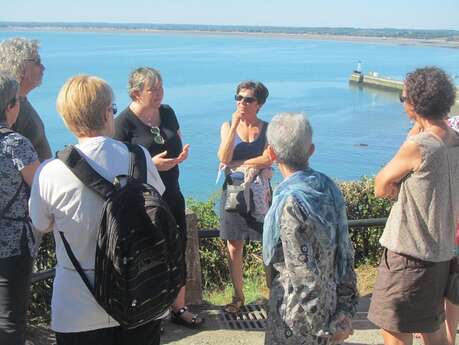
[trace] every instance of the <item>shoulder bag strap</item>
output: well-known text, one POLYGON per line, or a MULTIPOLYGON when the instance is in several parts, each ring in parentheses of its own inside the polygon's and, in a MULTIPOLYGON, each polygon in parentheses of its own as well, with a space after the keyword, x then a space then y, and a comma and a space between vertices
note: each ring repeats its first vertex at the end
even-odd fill
POLYGON ((61 160, 84 185, 92 190, 104 199, 107 199, 108 195, 114 190, 114 185, 103 177, 93 169, 77 149, 73 146, 67 146, 64 150, 57 152, 57 158, 61 160))

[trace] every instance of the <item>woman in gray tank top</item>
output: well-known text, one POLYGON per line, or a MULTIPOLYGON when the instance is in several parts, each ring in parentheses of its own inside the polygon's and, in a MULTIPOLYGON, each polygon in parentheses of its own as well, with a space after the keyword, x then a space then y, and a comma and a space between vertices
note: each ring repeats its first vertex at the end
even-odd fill
POLYGON ((375 182, 375 196, 396 199, 379 242, 384 248, 368 316, 369 320, 382 328, 385 344, 412 344, 412 333, 421 333, 426 344, 447 344, 444 323, 444 293, 449 272, 450 262, 455 252, 455 228, 459 213, 459 184, 454 177, 459 175, 459 135, 450 129, 444 120, 455 101, 455 89, 449 77, 441 69, 434 67, 418 69, 407 75, 400 99, 409 118, 414 124, 406 140, 392 160, 377 174, 375 182))

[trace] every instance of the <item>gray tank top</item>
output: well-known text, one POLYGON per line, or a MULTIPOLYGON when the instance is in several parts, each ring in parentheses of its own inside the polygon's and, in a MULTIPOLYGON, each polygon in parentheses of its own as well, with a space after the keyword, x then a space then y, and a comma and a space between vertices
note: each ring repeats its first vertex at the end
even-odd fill
POLYGON ((393 206, 380 241, 381 245, 394 252, 407 255, 427 261, 438 262, 450 260, 455 254, 455 231, 459 213, 459 146, 447 147, 440 138, 428 132, 424 132, 409 138, 420 146, 422 161, 418 170, 407 176, 401 184, 398 199, 393 206))

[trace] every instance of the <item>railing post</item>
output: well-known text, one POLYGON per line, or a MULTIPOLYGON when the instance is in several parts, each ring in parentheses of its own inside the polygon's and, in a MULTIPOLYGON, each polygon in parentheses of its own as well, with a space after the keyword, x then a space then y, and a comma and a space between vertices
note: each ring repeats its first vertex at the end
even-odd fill
POLYGON ((199 246, 199 236, 197 226, 197 215, 188 210, 186 216, 187 230, 187 243, 185 256, 186 260, 187 277, 186 284, 186 304, 190 304, 195 305, 202 304, 202 292, 201 269, 199 246))

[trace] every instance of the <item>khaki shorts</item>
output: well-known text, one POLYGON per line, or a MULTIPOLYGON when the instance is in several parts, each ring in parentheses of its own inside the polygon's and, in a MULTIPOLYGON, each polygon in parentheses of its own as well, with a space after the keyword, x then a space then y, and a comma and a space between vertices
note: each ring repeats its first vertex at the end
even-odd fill
POLYGON ((368 315, 368 319, 380 328, 399 333, 430 333, 436 331, 444 321, 444 297, 449 271, 450 261, 442 262, 429 262, 393 252, 388 249, 384 249, 380 264, 368 315))

